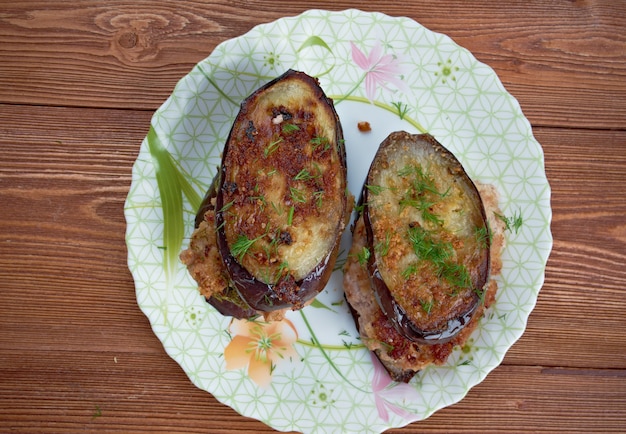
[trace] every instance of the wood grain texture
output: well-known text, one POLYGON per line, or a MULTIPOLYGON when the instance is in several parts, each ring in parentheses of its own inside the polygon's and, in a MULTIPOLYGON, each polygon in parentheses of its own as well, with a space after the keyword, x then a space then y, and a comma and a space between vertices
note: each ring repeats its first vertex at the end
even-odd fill
MULTIPOLYGON (((222 41, 245 32, 255 25, 307 9, 306 2, 167 2, 121 1, 45 1, 3 2, 0 12, 0 307, 0 432, 240 432, 273 432, 264 424, 241 416, 192 384, 182 370, 166 353, 137 305, 132 278, 126 264, 124 204, 131 181, 131 170, 154 110, 167 98, 178 79, 222 41)), ((523 337, 510 349, 501 365, 459 403, 438 412, 426 420, 391 432, 622 432, 626 426, 626 162, 626 5, 607 1, 543 2, 472 2, 471 6, 447 2, 415 2, 400 5, 317 2, 316 7, 336 10, 355 7, 412 17, 432 30, 445 32, 495 69, 509 91, 518 98, 544 150, 546 171, 551 188, 553 250, 548 263, 545 282, 523 337)))
MULTIPOLYGON (((170 5, 166 3, 111 1, 96 3, 84 0, 73 2, 71 7, 61 2, 5 2, 0 17, 0 102, 143 109, 154 110, 167 98, 177 81, 199 61, 208 56, 218 43, 246 32, 256 25, 286 16, 299 14, 310 7, 293 2, 210 2, 180 1, 170 5)), ((512 5, 507 3, 473 2, 471 7, 461 7, 455 2, 421 2, 410 5, 378 7, 353 1, 316 3, 315 7, 336 10, 351 8, 382 11, 392 16, 409 16, 434 31, 446 33, 482 61, 494 68, 509 91, 519 99, 526 114, 534 125, 598 128, 625 128, 626 113, 620 101, 626 97, 626 36, 623 31, 626 13, 618 4, 607 0, 590 2, 540 2, 512 5)))

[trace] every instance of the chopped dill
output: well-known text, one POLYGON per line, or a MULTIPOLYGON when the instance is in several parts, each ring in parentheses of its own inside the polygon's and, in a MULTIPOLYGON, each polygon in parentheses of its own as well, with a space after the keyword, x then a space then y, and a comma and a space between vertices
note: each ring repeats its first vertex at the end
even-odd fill
POLYGON ((293 179, 297 181, 307 181, 315 179, 319 177, 321 175, 313 175, 306 169, 302 169, 293 179))
POLYGON ((432 207, 441 199, 445 197, 449 194, 449 189, 444 192, 439 191, 433 177, 418 164, 416 165, 407 165, 398 171, 398 175, 402 177, 409 177, 410 188, 404 192, 399 202, 402 210, 407 206, 412 207, 421 212, 424 221, 441 226, 443 222, 437 215, 432 212, 432 207))
POLYGON ((405 268, 402 272, 401 274, 404 279, 407 280, 414 274, 416 273, 418 269, 417 264, 411 264, 405 268))
POLYGON ((265 157, 267 157, 273 153, 278 149, 279 145, 283 140, 283 138, 281 137, 269 143, 267 147, 264 149, 264 153, 265 157))
POLYGON ((363 246, 361 250, 358 252, 356 256, 358 261, 361 266, 365 265, 369 259, 371 253, 367 247, 363 246))
POLYGON ((286 134, 288 134, 300 130, 299 126, 294 124, 289 123, 285 123, 282 127, 282 132, 286 134))
POLYGON ((431 311, 434 305, 434 299, 430 299, 432 300, 420 300, 419 302, 423 310, 426 314, 430 314, 431 311))
POLYGON ((397 101, 399 102, 392 102, 391 104, 397 109, 398 115, 401 120, 404 119, 404 118, 408 111, 408 105, 401 103, 403 102, 397 101))
POLYGON ((436 264, 439 276, 449 282, 454 288, 467 288, 472 286, 471 278, 469 273, 464 265, 455 263, 450 261, 447 261, 440 264, 436 264))
POLYGON ((451 243, 437 240, 432 236, 431 232, 419 226, 415 226, 408 229, 408 236, 415 253, 419 259, 434 262, 436 265, 444 262, 452 256, 453 252, 453 247, 451 243))
POLYGON ((377 244, 373 247, 375 248, 375 252, 381 257, 383 257, 387 255, 389 251, 391 238, 391 233, 387 231, 385 238, 385 240, 382 240, 376 243, 377 244))
POLYGON ((293 221, 293 217, 295 209, 296 208, 292 205, 289 210, 287 222, 288 225, 291 226, 293 221))
POLYGON ((302 203, 306 203, 306 198, 304 192, 294 187, 290 187, 290 195, 294 202, 302 203))
POLYGON ((316 136, 309 141, 313 145, 313 149, 315 152, 318 148, 322 147, 322 151, 326 151, 330 149, 331 145, 329 139, 325 137, 316 136))
POLYGON ((249 239, 246 235, 240 234, 235 241, 231 247, 231 253, 237 260, 241 262, 241 261, 245 255, 255 242, 262 238, 265 234, 253 239, 249 239))
POLYGON ((323 190, 318 190, 320 191, 315 191, 313 194, 314 199, 315 199, 316 206, 317 208, 321 208, 323 204, 323 200, 324 192, 323 190))
POLYGON ((491 232, 487 226, 477 226, 475 229, 475 235, 478 246, 482 249, 486 248, 490 244, 491 240, 491 232))
POLYGON ((369 192, 373 194, 373 195, 377 195, 381 193, 385 188, 381 186, 377 185, 372 185, 366 184, 365 186, 369 192))
POLYGON ((431 232, 419 226, 408 228, 408 236, 415 253, 420 260, 432 262, 439 277, 446 280, 449 284, 455 288, 454 294, 459 289, 471 287, 472 284, 470 275, 465 266, 457 263, 452 260, 454 253, 452 243, 438 240, 433 237, 431 232))
POLYGON ((523 224, 523 220, 520 210, 512 215, 514 216, 508 217, 498 213, 494 213, 497 218, 504 222, 506 230, 513 231, 517 234, 519 230, 523 224))

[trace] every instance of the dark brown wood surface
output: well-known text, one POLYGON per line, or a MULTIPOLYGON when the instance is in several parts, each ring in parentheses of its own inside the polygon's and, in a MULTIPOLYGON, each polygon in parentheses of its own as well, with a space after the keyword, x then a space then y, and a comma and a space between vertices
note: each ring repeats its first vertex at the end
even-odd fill
MULTIPOLYGON (((314 4, 303 1, 91 1, 2 1, 0 12, 0 432, 73 432, 89 430, 129 432, 271 432, 267 425, 241 416, 191 384, 181 368, 167 355, 136 304, 133 281, 126 264, 124 203, 131 181, 131 170, 152 114, 169 95, 177 81, 220 42, 248 31, 255 25, 302 12, 314 4)), ((504 432, 535 431, 625 432, 626 419, 626 3, 620 1, 448 2, 341 1, 314 3, 315 8, 338 10, 354 7, 410 17, 434 31, 446 33, 497 72, 508 91, 517 98, 545 152, 546 171, 552 190, 554 247, 547 266, 545 282, 523 337, 508 352, 502 364, 460 402, 422 421, 391 432, 504 432)))

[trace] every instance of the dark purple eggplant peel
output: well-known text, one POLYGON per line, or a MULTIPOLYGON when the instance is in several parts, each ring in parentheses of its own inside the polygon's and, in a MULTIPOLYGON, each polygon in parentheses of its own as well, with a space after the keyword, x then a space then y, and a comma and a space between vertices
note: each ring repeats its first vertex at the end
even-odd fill
POLYGON ((454 338, 470 320, 482 299, 489 274, 489 230, 482 202, 476 187, 456 158, 429 134, 415 135, 404 132, 394 132, 382 142, 370 167, 361 197, 361 209, 367 235, 367 267, 374 292, 382 311, 400 334, 417 343, 438 344, 447 342, 454 338))
MULTIPOLYGON (((219 281, 223 282, 222 287, 214 288, 211 295, 206 297, 207 302, 223 315, 230 316, 240 319, 245 318, 251 318, 260 314, 245 303, 231 284, 229 279, 221 263, 217 263, 212 271, 206 270, 198 272, 196 277, 201 280, 204 273, 211 272, 219 272, 224 275, 224 279, 219 281)), ((201 224, 206 221, 210 227, 209 231, 215 231, 214 223, 215 217, 215 204, 219 179, 216 175, 207 191, 195 218, 194 226, 197 231, 201 224)), ((188 258, 188 265, 192 265, 198 258, 208 260, 206 251, 194 251, 193 245, 199 232, 195 232, 192 238, 189 250, 184 253, 181 257, 185 263, 184 258, 188 258)), ((215 237, 213 235, 210 240, 213 241, 215 237)))
POLYGON ((260 88, 243 101, 224 148, 215 205, 215 216, 218 248, 231 282, 242 300, 254 310, 268 312, 287 308, 300 309, 324 288, 333 270, 347 214, 346 159, 341 126, 331 100, 327 98, 315 79, 303 73, 290 70, 260 88))

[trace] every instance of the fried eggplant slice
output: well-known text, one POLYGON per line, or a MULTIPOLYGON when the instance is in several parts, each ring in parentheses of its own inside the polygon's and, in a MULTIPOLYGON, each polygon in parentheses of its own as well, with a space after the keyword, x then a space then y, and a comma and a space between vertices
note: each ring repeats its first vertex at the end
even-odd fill
POLYGON ((428 134, 415 135, 404 132, 396 132, 389 135, 381 144, 372 162, 362 193, 362 210, 367 239, 368 267, 371 284, 382 311, 400 334, 417 343, 440 344, 450 341, 468 324, 482 299, 489 274, 489 230, 484 209, 478 190, 455 156, 428 134))
POLYGON ((220 170, 220 182, 216 199, 217 245, 229 276, 241 298, 253 309, 266 312, 287 308, 300 309, 324 288, 333 270, 347 214, 346 159, 342 129, 332 101, 326 97, 317 80, 301 72, 290 70, 263 86, 243 101, 224 148, 220 170))

